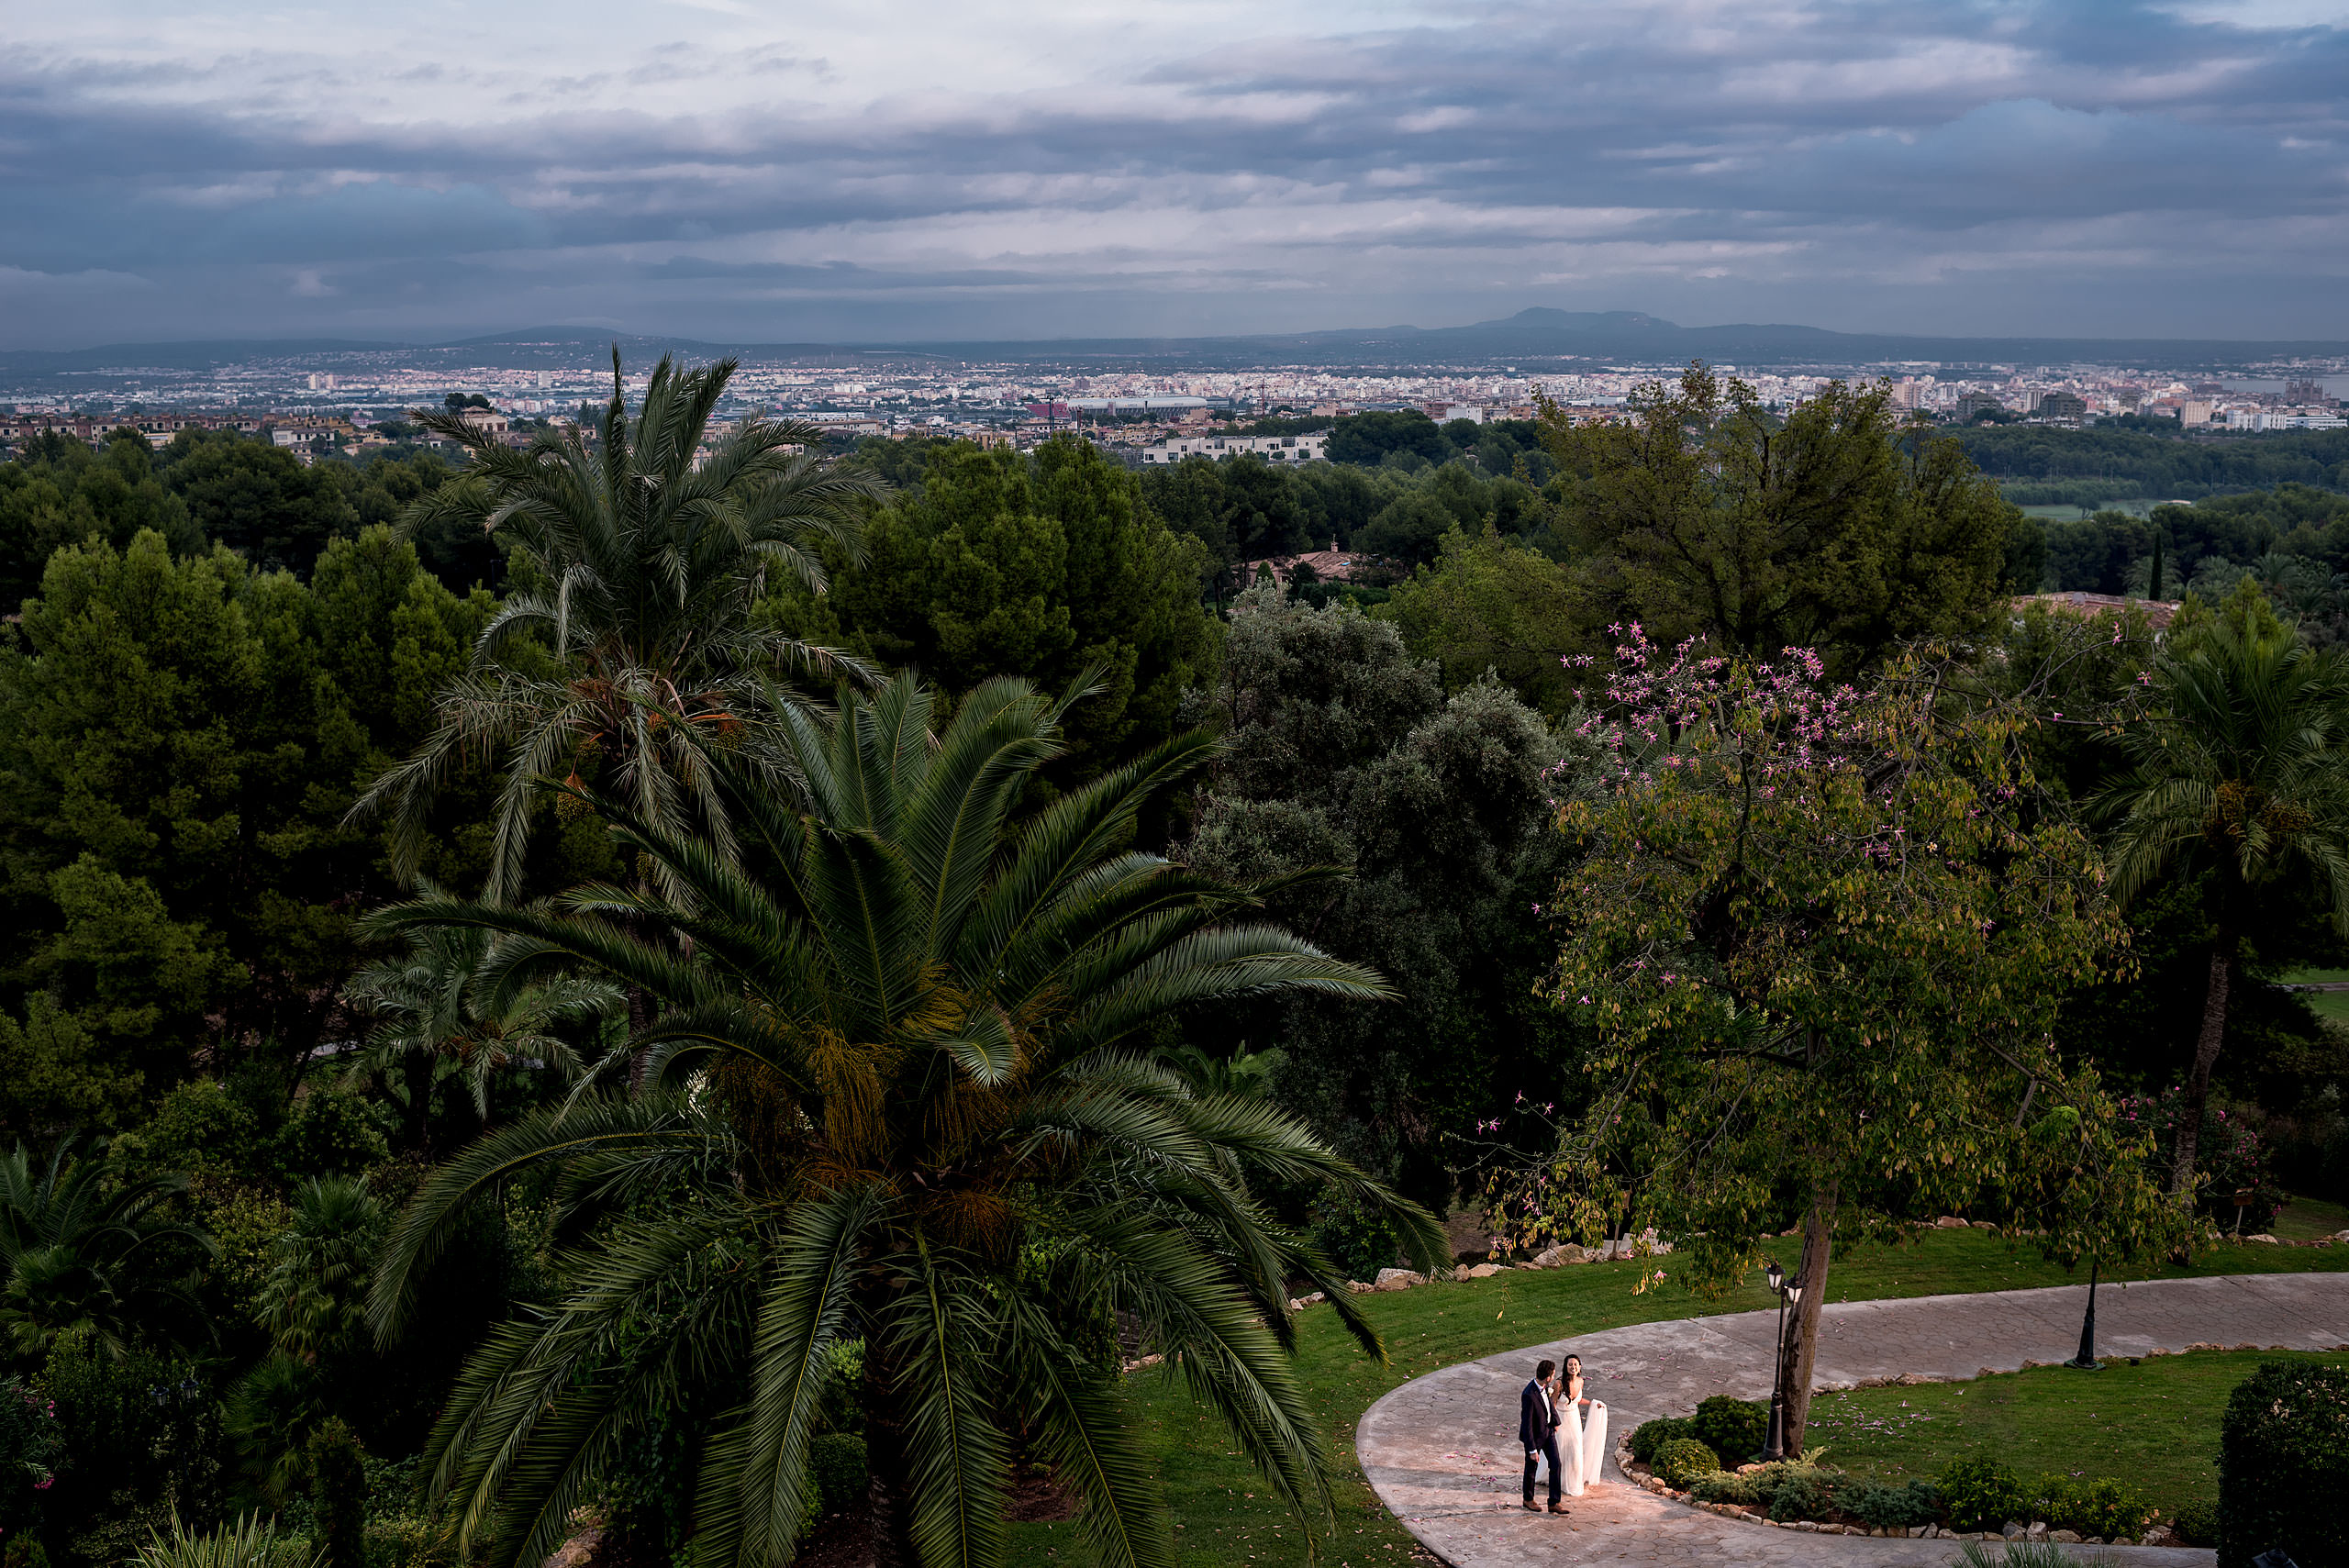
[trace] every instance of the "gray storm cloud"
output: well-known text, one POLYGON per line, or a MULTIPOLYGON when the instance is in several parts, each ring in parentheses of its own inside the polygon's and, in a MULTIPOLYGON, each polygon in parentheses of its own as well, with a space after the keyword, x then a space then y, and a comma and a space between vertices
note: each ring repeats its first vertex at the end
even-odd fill
POLYGON ((2349 31, 2322 20, 2118 5, 1550 6, 1446 11, 1173 7, 1147 27, 1093 15, 897 4, 836 11, 821 37, 741 9, 574 8, 491 17, 434 6, 347 35, 235 39, 235 17, 196 3, 153 14, 106 4, 50 17, 0 64, 0 339, 20 347, 228 333, 411 334, 592 318, 660 330, 794 339, 1243 330, 1468 318, 1529 304, 1644 308, 1687 319, 1801 319, 1845 328, 2349 336, 2349 31))

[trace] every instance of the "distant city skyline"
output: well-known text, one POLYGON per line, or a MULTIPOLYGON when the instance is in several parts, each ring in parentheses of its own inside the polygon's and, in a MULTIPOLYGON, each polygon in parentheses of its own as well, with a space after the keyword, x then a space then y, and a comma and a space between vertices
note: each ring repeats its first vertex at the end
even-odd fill
POLYGON ((1848 333, 2349 339, 2349 2, 2138 3, 1453 6, 1215 0, 1148 8, 885 0, 819 15, 738 0, 487 7, 443 0, 364 12, 233 9, 215 0, 95 0, 11 16, 0 106, 0 350, 236 336, 429 341, 538 323, 745 341, 871 341, 1240 334, 1486 320, 1529 306, 1642 309, 1683 322, 1801 322, 1848 333))

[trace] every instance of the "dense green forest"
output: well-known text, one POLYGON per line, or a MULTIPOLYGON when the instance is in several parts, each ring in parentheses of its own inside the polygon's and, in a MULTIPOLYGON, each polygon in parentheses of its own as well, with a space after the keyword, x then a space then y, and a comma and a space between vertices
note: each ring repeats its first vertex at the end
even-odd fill
POLYGON ((2230 492, 2268 489, 2286 483, 2349 492, 2349 431, 2277 431, 2254 434, 2181 434, 2170 421, 2131 417, 2076 429, 2025 425, 1970 427, 1955 435, 1982 471, 2002 481, 2048 482, 2027 491, 2025 504, 2068 504, 2076 492, 2091 506, 2099 499, 2141 496, 2190 500, 2230 492))
MULTIPOLYGON (((643 402, 523 450, 485 446, 438 414, 458 452, 313 462, 234 437, 33 442, 0 468, 0 890, 13 939, 0 977, 0 1325, 21 1420, 0 1424, 6 1568, 117 1563, 161 1533, 263 1516, 346 1568, 539 1561, 590 1506, 628 1562, 780 1560, 815 1516, 862 1506, 910 1563, 949 1497, 988 1529, 1014 1463, 1050 1470, 1102 1514, 1152 1507, 1122 1460, 1115 1379, 1123 1349, 1170 1347, 1280 1485, 1310 1494, 1318 1459, 1264 1305, 1439 1251, 1438 1218, 1597 1102, 1591 1068, 1624 1049, 1559 983, 1616 984, 1603 928, 1554 925, 1606 820, 1653 783, 1622 762, 1673 659, 1675 714, 1738 702, 1748 677, 1891 714, 1924 667, 1966 709, 1906 812, 1989 779, 2125 873, 2126 902, 2084 893, 2076 962, 2025 954, 2056 1074, 2167 1105, 2161 1178, 2349 1195, 2349 1039, 2269 980, 2343 959, 2326 856, 2349 841, 2340 791, 2349 514, 2338 440, 2246 442, 2291 472, 2207 466, 2197 504, 2037 525, 1999 496, 2009 473, 2109 473, 2227 448, 2132 433, 1905 429, 1876 390, 1841 388, 1786 417, 1693 373, 1626 426, 1444 425, 1408 413, 1341 420, 1327 463, 1194 459, 1136 472, 1074 438, 1024 453, 919 439, 832 453, 804 426, 711 423, 726 370, 657 375, 643 402), (2162 726, 2221 726, 2194 695, 2266 680, 2320 747, 2288 768, 2204 746, 2212 789, 2249 768, 2295 813, 2271 863, 2212 858, 2161 824, 2162 726), (2198 598, 2168 634, 2011 607, 2040 586, 2198 598), (1362 584, 1251 583, 1237 565, 1335 543, 1381 562, 1362 584), (2244 980, 2204 1032, 2212 957, 2244 980)), ((1794 1224, 1808 1178, 1748 1150, 1743 1223, 1794 1224)), ((1685 963, 1742 973, 1696 895, 1685 963)), ((2001 897, 2013 843, 1988 845, 1951 898, 2001 897)), ((1614 1172, 1617 1225, 1671 1199, 1614 1172)), ((1693 1084, 1664 1073, 1646 1120, 1693 1084)), ((1785 866, 1818 850, 1787 817, 1785 866)))

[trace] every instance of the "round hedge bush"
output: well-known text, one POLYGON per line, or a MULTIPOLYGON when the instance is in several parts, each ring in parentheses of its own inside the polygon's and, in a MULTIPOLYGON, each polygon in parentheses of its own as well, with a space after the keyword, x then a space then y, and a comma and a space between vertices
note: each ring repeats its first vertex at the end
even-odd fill
POLYGON ((1759 1454, 1767 1437, 1768 1406, 1723 1396, 1714 1396, 1699 1403, 1694 1418, 1694 1436, 1713 1449, 1718 1455, 1742 1458, 1759 1454))
POLYGON ((1685 1489, 1703 1476, 1720 1472, 1723 1468, 1718 1456, 1710 1447, 1696 1438, 1681 1437, 1665 1443, 1658 1452, 1653 1462, 1654 1473, 1668 1485, 1675 1489, 1685 1489))
POLYGON ((1694 1420, 1685 1418, 1661 1418, 1645 1422, 1634 1430, 1630 1441, 1631 1451, 1637 1462, 1653 1467, 1661 1450, 1670 1441, 1697 1436, 1694 1420))
POLYGON ((2278 1549, 2300 1564, 2349 1562, 2349 1517, 2335 1505, 2342 1480, 2349 1474, 2349 1369, 2305 1362, 2268 1362, 2235 1388, 2221 1422, 2218 1550, 2221 1568, 2244 1568, 2259 1554, 2278 1549))
POLYGON ((1937 1487, 1953 1529, 1966 1532, 2000 1530, 2006 1523, 2022 1518, 2030 1510, 2030 1500, 2022 1485, 2009 1467, 1989 1459, 1970 1458, 1951 1461, 1937 1477, 1937 1487))

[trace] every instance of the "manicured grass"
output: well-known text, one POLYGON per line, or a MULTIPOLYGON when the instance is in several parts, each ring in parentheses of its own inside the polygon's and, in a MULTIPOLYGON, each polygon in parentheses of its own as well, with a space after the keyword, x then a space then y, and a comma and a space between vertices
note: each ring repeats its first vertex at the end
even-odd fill
POLYGON ((2189 1500, 2216 1500, 2219 1421, 2232 1391, 2264 1361, 2288 1360, 2349 1366, 2349 1355, 2270 1352, 2198 1352, 2130 1362, 2109 1361, 2096 1373, 2048 1366, 1951 1385, 1872 1388, 1816 1397, 1807 1439, 1813 1455, 1852 1471, 1897 1480, 1932 1475, 1953 1458, 1992 1457, 2007 1464, 2026 1481, 2040 1472, 2057 1471, 2077 1477, 2120 1480, 2167 1514, 2189 1500))
POLYGON ((2271 1232, 2285 1240, 2307 1240, 2329 1237, 2349 1229, 2349 1206, 2294 1195, 2277 1217, 2271 1232))
MULTIPOLYGON (((1630 1324, 1766 1307, 1771 1299, 1758 1274, 1728 1300, 1706 1303, 1672 1288, 1633 1296, 1641 1265, 1627 1262, 1534 1272, 1509 1271, 1489 1279, 1362 1298, 1387 1342, 1390 1362, 1383 1367, 1357 1352, 1327 1310, 1308 1309, 1299 1318, 1297 1373, 1321 1419, 1331 1457, 1334 1520, 1311 1519, 1324 1568, 1371 1568, 1409 1561, 1417 1544, 1375 1497, 1355 1462, 1351 1436, 1355 1419, 1385 1391, 1438 1367, 1561 1337, 1630 1324)), ((1235 1451, 1213 1416, 1195 1406, 1181 1385, 1152 1371, 1129 1378, 1133 1417, 1158 1454, 1160 1483, 1176 1525, 1177 1558, 1188 1568, 1302 1565, 1308 1561, 1304 1529, 1235 1451)), ((1984 1231, 1932 1231, 1909 1247, 1862 1248, 1837 1259, 1829 1287, 1832 1302, 1976 1292, 2085 1281, 1984 1231)), ((2349 1270, 2349 1247, 2317 1249, 2230 1245, 2208 1253, 2199 1268, 2152 1267, 2107 1273, 2107 1279, 2349 1270)), ((1013 1561, 1045 1568, 1084 1554, 1072 1526, 1029 1524, 1013 1528, 1013 1561)), ((1496 1430, 1505 1432, 1512 1418, 1497 1412, 1496 1430)), ((1790 1261, 1799 1243, 1787 1240, 1790 1261)))
MULTIPOLYGON (((2349 1023, 2349 992, 2314 992, 2299 994, 2299 999, 2307 1003, 2319 1017, 2337 1022, 2349 1023)), ((2334 969, 2302 969, 2288 972, 2279 978, 2286 984, 2309 984, 2349 982, 2349 970, 2334 969)))

